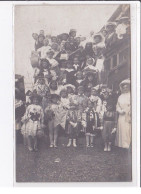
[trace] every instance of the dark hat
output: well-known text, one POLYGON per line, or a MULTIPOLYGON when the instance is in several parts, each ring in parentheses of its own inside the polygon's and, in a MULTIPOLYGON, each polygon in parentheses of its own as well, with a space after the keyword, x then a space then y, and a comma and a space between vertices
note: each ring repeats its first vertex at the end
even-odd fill
POLYGON ((45 36, 43 34, 39 34, 38 38, 41 37, 43 37, 45 40, 45 36))
POLYGON ((102 35, 100 34, 96 34, 95 33, 94 38, 98 37, 102 39, 102 35))
POLYGON ((97 72, 93 70, 94 71, 89 71, 85 72, 85 76, 87 77, 91 75, 94 76, 95 76, 97 72))
POLYGON ((76 32, 76 29, 70 29, 70 32, 76 32))

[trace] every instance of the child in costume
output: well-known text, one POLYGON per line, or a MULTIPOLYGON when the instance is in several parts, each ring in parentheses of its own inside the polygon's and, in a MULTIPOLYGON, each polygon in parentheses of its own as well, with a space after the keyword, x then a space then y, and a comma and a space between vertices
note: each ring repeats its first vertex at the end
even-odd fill
POLYGON ((68 110, 67 119, 68 122, 67 127, 67 132, 69 140, 67 146, 68 147, 70 147, 73 142, 73 147, 77 147, 77 140, 79 132, 79 122, 80 122, 79 120, 80 116, 79 118, 78 106, 76 104, 72 103, 70 105, 70 109, 68 110))
POLYGON ((104 151, 111 151, 111 145, 113 141, 114 137, 114 134, 116 130, 117 120, 117 114, 115 110, 115 104, 113 104, 112 100, 111 100, 107 102, 106 109, 103 116, 103 128, 102 135, 104 142, 105 148, 104 146, 104 151))
POLYGON ((93 147, 94 145, 94 138, 96 134, 95 130, 99 127, 100 127, 100 122, 98 113, 96 111, 96 107, 95 102, 93 102, 89 100, 88 103, 88 107, 83 111, 82 118, 82 125, 85 129, 86 141, 86 146, 89 147, 93 147))
POLYGON ((114 137, 114 135, 113 135, 116 130, 114 129, 116 129, 117 115, 115 109, 116 103, 116 99, 113 95, 111 90, 107 88, 102 88, 101 99, 102 97, 102 103, 101 114, 103 122, 102 139, 103 137, 104 143, 104 151, 111 151, 111 145, 113 141, 114 137))
POLYGON ((26 112, 22 119, 23 124, 22 127, 21 133, 23 134, 24 138, 28 139, 27 140, 28 147, 29 151, 37 151, 37 137, 38 133, 42 132, 42 128, 44 120, 44 115, 42 107, 39 105, 41 100, 41 97, 38 95, 32 95, 31 100, 32 100, 32 104, 27 107, 26 112))

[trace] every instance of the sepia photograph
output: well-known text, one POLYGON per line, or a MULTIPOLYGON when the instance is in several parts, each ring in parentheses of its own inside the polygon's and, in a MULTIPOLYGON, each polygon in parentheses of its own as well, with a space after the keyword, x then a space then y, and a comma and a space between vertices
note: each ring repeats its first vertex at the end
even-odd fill
POLYGON ((15 183, 50 183, 87 182, 91 183, 100 182, 132 182, 132 108, 131 97, 132 93, 131 80, 131 13, 130 4, 101 4, 62 4, 14 5, 14 55, 15 91, 15 183))

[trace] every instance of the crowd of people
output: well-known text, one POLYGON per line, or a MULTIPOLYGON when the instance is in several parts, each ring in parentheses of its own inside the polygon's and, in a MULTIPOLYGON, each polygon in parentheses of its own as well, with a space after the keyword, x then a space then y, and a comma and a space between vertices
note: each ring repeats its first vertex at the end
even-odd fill
POLYGON ((69 33, 63 33, 57 36, 45 35, 44 30, 40 30, 39 34, 33 32, 32 36, 35 41, 35 49, 31 54, 31 63, 34 73, 34 87, 26 92, 26 102, 22 102, 17 88, 15 92, 16 114, 16 129, 20 130, 30 151, 38 151, 38 137, 43 136, 48 132, 50 144, 50 148, 55 148, 59 145, 58 140, 58 134, 60 129, 63 129, 68 138, 68 143, 66 147, 74 146, 75 147, 79 146, 79 137, 80 133, 84 134, 86 138, 86 147, 93 147, 95 138, 97 137, 97 133, 101 133, 104 143, 104 151, 111 151, 111 144, 113 143, 117 146, 125 148, 129 148, 131 141, 131 123, 130 100, 130 79, 123 80, 120 85, 121 94, 115 92, 106 85, 103 80, 104 70, 104 51, 117 41, 127 36, 129 32, 129 18, 125 17, 121 17, 116 23, 112 22, 107 23, 104 29, 98 33, 91 32, 89 37, 77 36, 77 32, 75 29, 71 29, 69 33))

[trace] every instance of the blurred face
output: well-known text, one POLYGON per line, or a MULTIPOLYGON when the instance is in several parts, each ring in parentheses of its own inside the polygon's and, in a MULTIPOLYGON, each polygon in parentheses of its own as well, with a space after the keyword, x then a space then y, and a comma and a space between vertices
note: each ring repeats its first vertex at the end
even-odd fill
POLYGON ((43 43, 44 39, 43 36, 39 36, 39 42, 42 43, 43 43))
POLYGON ((48 46, 49 42, 48 39, 44 39, 43 44, 44 42, 44 46, 48 46))
POLYGON ((96 44, 100 42, 101 42, 101 38, 98 36, 97 35, 94 39, 94 41, 96 44))
POLYGON ((67 66, 66 61, 62 61, 61 66, 63 68, 65 68, 67 66))
POLYGON ((44 79, 39 79, 39 83, 42 85, 46 83, 45 82, 44 79))
POLYGON ((38 40, 38 34, 37 33, 33 33, 32 36, 34 39, 34 40, 38 40))
POLYGON ((51 40, 52 38, 52 42, 56 43, 57 41, 57 37, 52 37, 51 40))
POLYGON ((72 68, 72 64, 71 63, 67 63, 67 68, 70 69, 72 68))
POLYGON ((57 88, 57 83, 56 82, 52 82, 50 85, 51 89, 56 90, 57 88))
POLYGON ((76 41, 79 46, 80 42, 80 37, 77 37, 76 40, 76 41))
POLYGON ((33 104, 38 105, 39 103, 38 99, 34 98, 33 100, 33 104))
POLYGON ((73 60, 74 64, 78 64, 79 62, 78 58, 74 58, 74 62, 73 60))
POLYGON ((47 37, 45 38, 50 39, 51 37, 51 35, 49 34, 45 36, 47 37))
POLYGON ((68 37, 65 33, 62 37, 62 40, 67 41, 68 37))
POLYGON ((97 91, 96 90, 92 90, 91 93, 92 96, 97 96, 97 91))
POLYGON ((86 45, 86 49, 91 49, 92 48, 92 44, 91 43, 87 43, 86 45))
POLYGON ((27 95, 31 96, 32 94, 32 92, 28 92, 30 93, 27 95))
POLYGON ((45 70, 46 69, 48 68, 48 64, 46 62, 42 62, 42 66, 45 70))
POLYGON ((53 52, 49 52, 48 54, 47 52, 47 57, 50 59, 52 59, 54 54, 53 52))
POLYGON ((52 44, 52 49, 56 51, 58 50, 58 45, 56 44, 52 44))
POLYGON ((110 25, 109 26, 108 25, 106 29, 108 33, 113 32, 115 28, 114 26, 110 25))
POLYGON ((90 58, 88 60, 87 58, 87 62, 89 65, 93 65, 93 60, 94 59, 90 58))
POLYGON ((65 44, 65 49, 68 50, 70 49, 70 44, 71 43, 67 42, 65 44))
POLYGON ((93 81, 93 76, 91 75, 89 75, 88 78, 89 81, 93 81))
POLYGON ((74 42, 74 37, 72 36, 69 37, 69 42, 72 43, 74 42))
POLYGON ((83 76, 82 73, 78 73, 77 75, 77 79, 80 80, 84 77, 83 76))
POLYGON ((76 36, 76 32, 74 31, 73 31, 69 34, 74 38, 76 36))
POLYGON ((90 93, 91 92, 87 91, 85 92, 85 96, 90 97, 90 93))
POLYGON ((57 98, 53 98, 52 101, 53 104, 57 104, 58 100, 57 98))
POLYGON ((73 89, 71 87, 67 87, 67 93, 70 94, 74 93, 73 89))
POLYGON ((88 103, 88 107, 91 108, 93 108, 93 103, 89 101, 88 103))
POLYGON ((103 30, 102 33, 105 38, 107 34, 107 31, 105 30, 103 30))
POLYGON ((80 88, 79 90, 78 88, 78 94, 82 95, 83 93, 84 95, 84 90, 80 88))
POLYGON ((44 30, 40 30, 40 34, 44 35, 44 30))
POLYGON ((104 94, 104 99, 108 99, 109 98, 109 94, 110 93, 106 92, 104 94))
POLYGON ((62 40, 59 38, 57 38, 57 42, 60 46, 62 40))
POLYGON ((128 93, 130 91, 130 87, 127 85, 123 85, 122 90, 123 93, 128 93))
POLYGON ((106 107, 108 111, 112 111, 113 109, 113 107, 109 105, 106 106, 106 107))
POLYGON ((60 95, 61 95, 62 98, 67 98, 68 94, 67 95, 67 91, 62 91, 60 95))

